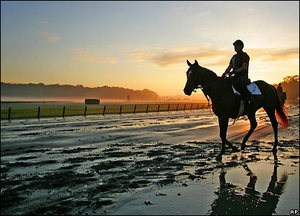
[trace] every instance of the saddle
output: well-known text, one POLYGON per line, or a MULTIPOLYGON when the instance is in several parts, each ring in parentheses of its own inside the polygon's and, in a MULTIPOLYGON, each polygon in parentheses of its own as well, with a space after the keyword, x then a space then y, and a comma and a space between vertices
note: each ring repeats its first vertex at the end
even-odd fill
MULTIPOLYGON (((261 95, 261 92, 259 88, 256 84, 257 83, 251 82, 253 83, 248 84, 247 87, 249 91, 250 91, 252 95, 261 95)), ((238 114, 236 118, 238 118, 243 114, 245 106, 245 102, 244 100, 240 100, 240 105, 238 114)), ((232 87, 234 94, 238 95, 242 95, 234 88, 233 84, 232 87)))
MULTIPOLYGON (((261 95, 261 92, 256 83, 253 82, 249 84, 248 83, 247 87, 249 91, 250 91, 252 95, 261 95)), ((234 94, 238 95, 242 95, 234 88, 233 84, 232 87, 234 94)))

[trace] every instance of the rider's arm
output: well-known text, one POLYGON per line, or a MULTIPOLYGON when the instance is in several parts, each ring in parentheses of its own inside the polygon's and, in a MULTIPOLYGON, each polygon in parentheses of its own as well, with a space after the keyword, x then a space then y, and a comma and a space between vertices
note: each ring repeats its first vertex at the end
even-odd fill
POLYGON ((227 68, 223 74, 222 75, 223 79, 227 73, 228 75, 230 71, 233 67, 232 63, 232 59, 231 59, 227 68))
POLYGON ((224 73, 227 74, 225 73, 229 73, 232 68, 233 68, 231 63, 230 63, 224 73))
POLYGON ((225 71, 222 75, 223 79, 227 73, 228 75, 229 73, 232 68, 232 65, 231 62, 225 71))

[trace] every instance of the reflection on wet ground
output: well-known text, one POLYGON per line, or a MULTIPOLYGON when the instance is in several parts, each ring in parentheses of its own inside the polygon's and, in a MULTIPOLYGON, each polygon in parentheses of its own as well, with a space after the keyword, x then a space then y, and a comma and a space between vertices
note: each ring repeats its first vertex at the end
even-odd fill
POLYGON ((243 153, 227 154, 222 163, 214 163, 208 160, 197 163, 196 167, 193 172, 189 166, 184 168, 190 172, 185 172, 186 176, 184 177, 177 175, 173 184, 162 187, 155 187, 150 190, 135 194, 130 196, 123 197, 115 207, 111 209, 112 214, 186 214, 239 215, 256 214, 254 215, 284 214, 288 214, 290 209, 299 207, 299 194, 293 192, 299 190, 299 161, 297 140, 280 144, 285 149, 284 153, 279 153, 277 160, 271 152, 271 145, 267 149, 268 144, 253 140, 253 148, 243 153), (142 200, 152 200, 153 206, 145 208, 141 207, 142 200), (157 196, 157 191, 164 194, 164 197, 157 196), (292 152, 287 152, 288 148, 292 152))
POLYGON ((279 200, 280 196, 283 192, 288 179, 288 175, 286 172, 282 175, 278 181, 277 173, 278 163, 276 159, 275 161, 273 171, 269 184, 265 192, 261 195, 259 191, 255 190, 255 186, 257 181, 257 176, 251 171, 246 163, 242 165, 246 172, 246 175, 249 176, 249 181, 246 187, 244 188, 238 186, 230 183, 226 183, 225 177, 226 173, 223 169, 219 176, 219 181, 220 183, 219 190, 215 192, 217 195, 217 197, 212 204, 210 215, 215 215, 271 215, 275 212, 276 206, 279 200))

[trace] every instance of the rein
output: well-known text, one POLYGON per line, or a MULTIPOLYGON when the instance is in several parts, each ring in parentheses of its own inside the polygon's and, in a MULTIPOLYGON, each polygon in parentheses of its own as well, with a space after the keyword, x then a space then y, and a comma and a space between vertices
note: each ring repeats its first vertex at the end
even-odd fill
POLYGON ((208 107, 210 107, 210 102, 209 104, 210 100, 208 93, 207 95, 208 88, 209 88, 217 81, 215 81, 211 83, 204 86, 205 85, 198 85, 195 89, 194 91, 196 92, 196 89, 201 89, 206 98, 208 102, 208 107))
POLYGON ((210 100, 210 99, 204 88, 200 85, 196 87, 194 91, 196 92, 196 89, 201 89, 206 98, 208 102, 208 107, 210 107, 210 102, 209 104, 210 100))
POLYGON ((198 85, 194 90, 195 93, 196 91, 196 89, 201 89, 206 98, 208 102, 208 108, 210 112, 210 114, 215 121, 216 122, 217 122, 216 118, 214 114, 212 112, 210 101, 210 99, 205 90, 201 85, 198 85))

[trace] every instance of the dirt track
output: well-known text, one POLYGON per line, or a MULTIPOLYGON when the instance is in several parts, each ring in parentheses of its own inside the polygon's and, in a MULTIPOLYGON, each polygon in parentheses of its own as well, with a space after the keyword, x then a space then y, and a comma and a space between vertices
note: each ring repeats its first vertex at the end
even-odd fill
MULTIPOLYGON (((222 164, 214 160, 220 149, 218 126, 214 118, 209 111, 199 111, 179 112, 143 115, 145 114, 120 116, 100 117, 72 117, 64 119, 20 120, 11 123, 2 122, 1 129, 2 133, 1 140, 1 214, 105 214, 107 209, 113 213, 110 206, 118 206, 118 198, 132 192, 154 187, 159 188, 188 180, 195 181, 205 180, 207 174, 215 172, 223 167, 236 167, 244 163, 273 160, 270 156, 273 138, 271 126, 264 113, 258 113, 257 118, 259 125, 248 143, 248 147, 242 155, 227 151, 222 164)), ((299 162, 299 141, 298 132, 299 114, 296 109, 290 109, 291 127, 288 131, 279 130, 279 145, 280 159, 293 161, 297 166, 299 162)), ((230 127, 228 132, 229 138, 236 146, 240 147, 240 141, 249 128, 249 124, 245 118, 240 120, 230 127)))

